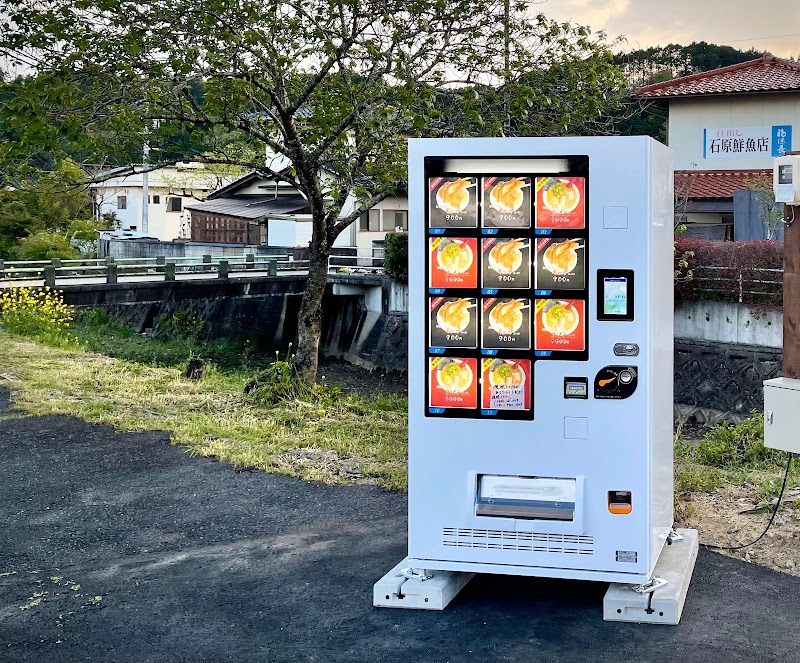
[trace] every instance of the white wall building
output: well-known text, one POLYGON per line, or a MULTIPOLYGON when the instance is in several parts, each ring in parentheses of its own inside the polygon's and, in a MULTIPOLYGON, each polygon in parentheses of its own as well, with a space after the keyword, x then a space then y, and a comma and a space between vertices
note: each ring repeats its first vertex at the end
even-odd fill
POLYGON ((774 158, 800 146, 800 63, 775 57, 768 53, 761 58, 732 66, 675 79, 641 88, 635 96, 643 100, 650 100, 668 105, 668 144, 675 153, 676 191, 686 197, 686 211, 691 235, 720 239, 754 239, 763 237, 765 230, 749 187, 753 182, 771 177, 774 158))
MULTIPOLYGON (((298 190, 284 182, 280 182, 252 171, 212 194, 202 204, 196 201, 188 203, 188 209, 191 214, 191 239, 198 241, 211 241, 257 243, 269 246, 308 247, 312 231, 311 217, 307 209, 298 190)), ((387 232, 408 229, 408 201, 406 193, 384 199, 340 234, 334 243, 335 247, 356 247, 362 250, 358 255, 368 255, 367 249, 382 251, 383 240, 387 232)), ((346 214, 353 209, 353 201, 345 204, 342 214, 346 214)))
POLYGON ((228 175, 222 175, 198 163, 179 163, 175 166, 158 169, 147 174, 148 185, 147 228, 143 227, 143 172, 128 173, 129 169, 120 169, 120 175, 94 185, 90 189, 95 201, 97 216, 108 213, 114 213, 119 221, 121 230, 132 230, 165 241, 177 239, 188 239, 190 235, 189 215, 185 205, 205 199, 210 193, 228 184, 235 177, 228 175))

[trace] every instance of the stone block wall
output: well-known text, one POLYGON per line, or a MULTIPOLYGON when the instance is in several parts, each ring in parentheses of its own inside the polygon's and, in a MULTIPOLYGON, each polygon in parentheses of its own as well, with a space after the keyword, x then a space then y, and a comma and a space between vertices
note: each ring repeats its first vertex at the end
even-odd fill
POLYGON ((723 419, 735 421, 747 416, 751 411, 763 409, 763 381, 782 375, 782 353, 780 349, 751 345, 742 345, 677 338, 675 344, 674 400, 680 415, 694 418, 703 423, 715 423, 723 419))

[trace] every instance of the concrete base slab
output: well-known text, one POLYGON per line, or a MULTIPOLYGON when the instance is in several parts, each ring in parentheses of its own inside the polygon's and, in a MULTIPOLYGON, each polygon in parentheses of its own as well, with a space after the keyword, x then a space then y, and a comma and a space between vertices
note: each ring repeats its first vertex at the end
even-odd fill
POLYGON ((676 531, 684 537, 683 541, 664 546, 654 570, 653 576, 668 581, 665 585, 650 593, 640 594, 634 591, 633 585, 615 583, 610 585, 603 602, 603 620, 675 625, 679 623, 698 553, 699 539, 697 530, 689 529, 680 529, 676 531))
POLYGON ((465 585, 474 577, 475 573, 468 573, 444 571, 429 571, 425 572, 429 578, 425 580, 405 577, 402 572, 410 567, 409 561, 406 557, 374 585, 373 594, 373 606, 381 607, 433 610, 443 610, 465 585))

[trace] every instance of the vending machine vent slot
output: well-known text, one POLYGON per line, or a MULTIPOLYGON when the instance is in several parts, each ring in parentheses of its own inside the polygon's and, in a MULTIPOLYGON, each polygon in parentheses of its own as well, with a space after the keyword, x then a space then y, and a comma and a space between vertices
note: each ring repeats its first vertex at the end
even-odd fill
POLYGON ((554 534, 530 532, 521 532, 506 530, 491 530, 460 528, 443 528, 443 546, 453 547, 504 550, 522 552, 553 553, 585 555, 593 555, 592 547, 594 542, 592 536, 566 534, 554 534), (511 541, 519 543, 503 543, 499 541, 511 541), (536 544, 554 544, 552 545, 534 545, 536 544))

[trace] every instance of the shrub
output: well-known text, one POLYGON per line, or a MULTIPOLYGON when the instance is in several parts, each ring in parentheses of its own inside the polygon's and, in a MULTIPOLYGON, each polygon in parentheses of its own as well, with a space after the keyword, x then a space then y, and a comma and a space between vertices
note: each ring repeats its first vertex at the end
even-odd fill
POLYGON ((764 435, 764 421, 763 414, 754 410, 750 416, 737 425, 718 425, 708 432, 695 449, 694 458, 697 462, 714 467, 722 467, 750 466, 767 463, 783 462, 786 454, 782 451, 766 448, 763 443, 764 435))
POLYGON ((385 273, 397 281, 407 284, 408 278, 408 233, 404 232, 392 232, 385 235, 385 273))
POLYGON ((30 337, 45 343, 62 347, 77 344, 69 330, 73 318, 71 309, 65 305, 62 294, 47 287, 34 289, 21 287, 5 290, 0 297, 0 324, 9 332, 30 337))
POLYGON ((740 301, 753 304, 782 304, 783 242, 765 240, 728 242, 677 237, 675 241, 676 269, 678 269, 677 258, 689 252, 687 269, 692 271, 693 278, 675 283, 675 299, 697 300, 740 301))
POLYGON ((77 251, 71 247, 68 238, 59 233, 42 231, 21 239, 15 251, 17 257, 22 260, 72 259, 77 257, 77 251))
POLYGON ((287 354, 286 359, 280 359, 276 354, 276 360, 246 385, 245 392, 257 405, 274 406, 287 401, 301 401, 319 406, 328 406, 341 397, 341 390, 335 386, 315 383, 308 385, 298 376, 293 365, 293 357, 287 354))

